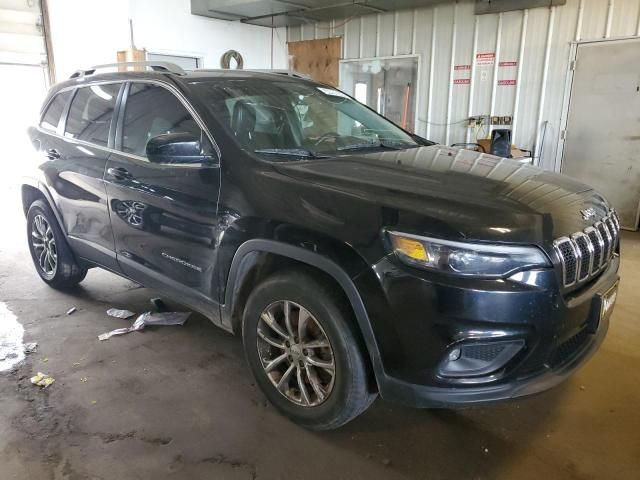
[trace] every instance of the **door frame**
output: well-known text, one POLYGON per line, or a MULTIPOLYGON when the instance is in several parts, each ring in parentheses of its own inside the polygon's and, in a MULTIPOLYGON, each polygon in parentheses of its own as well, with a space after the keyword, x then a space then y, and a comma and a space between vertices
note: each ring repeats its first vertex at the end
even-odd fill
MULTIPOLYGON (((415 88, 414 128, 414 133, 417 133, 420 120, 419 117, 419 111, 421 96, 420 80, 422 72, 422 55, 418 53, 413 53, 409 54, 403 54, 371 57, 355 58, 343 59, 339 60, 339 72, 343 64, 380 60, 405 59, 417 59, 416 83, 415 88)), ((340 75, 339 83, 342 79, 342 75, 340 75)), ((341 83, 338 88, 342 89, 341 83)))
POLYGON ((559 132, 555 159, 554 160, 554 171, 561 173, 564 159, 564 148, 567 130, 570 105, 573 92, 573 83, 578 50, 581 45, 588 44, 608 42, 631 41, 636 41, 640 42, 640 35, 618 37, 575 41, 570 42, 570 49, 565 80, 565 85, 564 89, 559 132))

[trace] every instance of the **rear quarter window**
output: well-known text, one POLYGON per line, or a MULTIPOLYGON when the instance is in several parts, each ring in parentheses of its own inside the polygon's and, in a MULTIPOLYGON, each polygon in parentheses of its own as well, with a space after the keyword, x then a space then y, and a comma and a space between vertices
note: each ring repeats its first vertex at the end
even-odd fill
POLYGON ((63 113, 72 92, 70 91, 66 91, 58 94, 53 98, 48 105, 40 123, 41 128, 52 132, 56 132, 62 113, 63 113))

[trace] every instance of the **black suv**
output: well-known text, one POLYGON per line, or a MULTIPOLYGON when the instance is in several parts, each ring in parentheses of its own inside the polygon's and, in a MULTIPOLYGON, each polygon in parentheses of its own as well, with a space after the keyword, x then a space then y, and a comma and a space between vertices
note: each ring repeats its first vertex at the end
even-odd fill
POLYGON ((335 429, 364 411, 377 396, 419 407, 463 406, 508 399, 542 391, 564 380, 596 350, 604 338, 617 289, 619 260, 619 221, 605 199, 591 188, 566 177, 508 159, 437 145, 408 133, 337 89, 283 72, 205 71, 184 72, 172 65, 139 65, 127 72, 82 71, 52 88, 43 106, 40 124, 29 130, 31 141, 44 160, 21 187, 30 249, 38 275, 53 288, 69 288, 83 280, 89 268, 98 266, 158 291, 202 313, 225 330, 242 335, 248 363, 263 392, 280 412, 302 425, 317 429, 335 429))

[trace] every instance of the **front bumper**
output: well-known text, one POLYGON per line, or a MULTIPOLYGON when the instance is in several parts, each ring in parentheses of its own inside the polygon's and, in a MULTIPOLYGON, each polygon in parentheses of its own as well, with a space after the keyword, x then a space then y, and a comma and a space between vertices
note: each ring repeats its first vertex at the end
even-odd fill
POLYGON ((434 277, 408 270, 388 257, 374 267, 375 275, 371 278, 361 277, 356 280, 369 314, 380 350, 382 368, 375 372, 381 397, 416 407, 450 407, 490 403, 542 392, 562 382, 589 359, 602 343, 608 329, 609 317, 600 319, 601 298, 618 280, 619 257, 615 256, 605 271, 593 282, 578 292, 564 294, 558 288, 556 273, 550 269, 506 280, 476 280, 434 277), (525 346, 496 371, 470 378, 442 375, 442 361, 457 345, 473 345, 507 341, 520 342, 525 346), (381 288, 374 297, 375 285, 381 288))

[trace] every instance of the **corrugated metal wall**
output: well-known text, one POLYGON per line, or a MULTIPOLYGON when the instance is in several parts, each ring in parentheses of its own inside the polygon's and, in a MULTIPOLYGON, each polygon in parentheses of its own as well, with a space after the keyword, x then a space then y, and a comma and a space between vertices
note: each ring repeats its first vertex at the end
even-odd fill
POLYGON ((306 40, 338 36, 343 36, 343 58, 352 59, 408 54, 419 54, 421 59, 418 99, 418 133, 438 142, 447 144, 475 140, 476 132, 466 126, 464 120, 471 115, 510 115, 514 117, 514 143, 527 150, 542 144, 540 165, 548 169, 560 168, 556 160, 571 41, 640 35, 640 0, 568 0, 565 6, 475 16, 473 1, 445 4, 430 8, 375 15, 288 28, 288 41, 306 40), (496 53, 493 65, 480 66, 472 60, 480 53, 496 53), (455 79, 470 78, 470 83, 455 83, 455 79))

